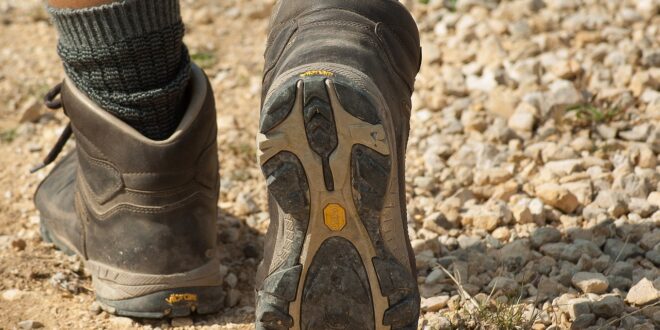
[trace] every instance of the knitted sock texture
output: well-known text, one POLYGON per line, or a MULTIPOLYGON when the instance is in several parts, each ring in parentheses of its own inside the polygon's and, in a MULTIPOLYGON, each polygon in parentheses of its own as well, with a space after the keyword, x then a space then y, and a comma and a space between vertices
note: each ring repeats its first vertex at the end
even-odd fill
POLYGON ((104 109, 125 122, 150 139, 159 140, 167 139, 176 129, 185 111, 184 97, 191 73, 190 60, 187 49, 183 43, 184 28, 181 18, 178 0, 124 0, 101 6, 82 9, 62 9, 49 7, 48 10, 59 33, 58 53, 63 62, 65 71, 76 86, 104 109))

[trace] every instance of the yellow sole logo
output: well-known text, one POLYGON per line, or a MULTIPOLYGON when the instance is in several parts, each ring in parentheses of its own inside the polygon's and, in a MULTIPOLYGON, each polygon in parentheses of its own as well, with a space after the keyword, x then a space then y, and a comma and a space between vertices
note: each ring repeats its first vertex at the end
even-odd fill
POLYGON ((302 77, 318 76, 333 77, 334 75, 334 73, 329 71, 323 70, 311 70, 303 73, 299 76, 302 77))
POLYGON ((344 228, 346 224, 346 220, 345 211, 339 204, 328 204, 324 210, 324 223, 330 230, 335 231, 340 231, 344 228))
POLYGON ((165 300, 171 305, 183 302, 189 303, 192 302, 197 302, 198 299, 197 294, 184 293, 186 294, 172 294, 165 300))

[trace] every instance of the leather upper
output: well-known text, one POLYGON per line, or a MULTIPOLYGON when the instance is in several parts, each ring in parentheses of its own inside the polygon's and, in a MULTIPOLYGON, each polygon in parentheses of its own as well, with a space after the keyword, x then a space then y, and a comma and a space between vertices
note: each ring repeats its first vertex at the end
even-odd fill
POLYGON ((163 141, 150 140, 117 118, 101 109, 66 79, 61 95, 65 110, 71 121, 77 143, 76 154, 66 157, 62 164, 58 165, 38 189, 35 199, 51 234, 71 245, 88 259, 129 271, 148 274, 168 274, 187 271, 207 263, 214 257, 216 242, 217 201, 219 186, 216 134, 216 115, 213 94, 206 77, 199 68, 194 67, 189 90, 189 106, 179 127, 171 137, 163 141), (77 217, 70 217, 73 209, 77 217))

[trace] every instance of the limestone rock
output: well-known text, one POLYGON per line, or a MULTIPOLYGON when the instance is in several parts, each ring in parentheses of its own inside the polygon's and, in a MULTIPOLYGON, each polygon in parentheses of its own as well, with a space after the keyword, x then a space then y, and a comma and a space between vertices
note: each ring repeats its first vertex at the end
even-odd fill
POLYGON ((536 194, 543 202, 556 208, 566 213, 571 213, 575 211, 579 205, 577 198, 574 194, 557 184, 551 183, 547 183, 536 187, 536 194))
POLYGON ((597 273, 584 272, 580 272, 575 274, 572 278, 572 282, 575 287, 580 289, 583 293, 592 293, 601 294, 606 292, 609 286, 609 283, 607 279, 603 274, 597 273))
POLYGON ((650 282, 647 278, 643 278, 631 288, 626 296, 626 301, 635 305, 639 306, 649 304, 654 302, 660 299, 660 290, 656 289, 651 281, 650 282))

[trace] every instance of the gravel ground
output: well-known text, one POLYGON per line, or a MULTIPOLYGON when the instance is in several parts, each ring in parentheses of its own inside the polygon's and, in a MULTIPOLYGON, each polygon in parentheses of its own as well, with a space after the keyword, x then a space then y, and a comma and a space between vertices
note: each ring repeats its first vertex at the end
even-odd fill
MULTIPOLYGON (((406 180, 407 184, 410 233, 416 255, 423 312, 420 329, 476 328, 485 323, 492 328, 506 328, 500 321, 487 320, 488 311, 506 315, 502 306, 509 306, 534 329, 655 329, 660 327, 660 53, 660 0, 432 0, 406 2, 419 22, 425 57, 414 97, 406 180)), ((261 254, 262 238, 268 223, 265 186, 255 162, 254 138, 257 127, 262 59, 268 16, 273 2, 266 0, 182 0, 183 14, 188 30, 186 41, 195 60, 206 69, 216 92, 222 183, 218 237, 228 293, 225 311, 216 315, 161 321, 134 320, 109 316, 94 305, 90 279, 78 258, 65 256, 38 238, 38 215, 32 203, 32 194, 47 170, 29 176, 28 169, 45 155, 66 123, 65 115, 46 111, 39 98, 64 75, 55 52, 56 36, 39 0, 0 1, 0 206, 0 329, 157 328, 252 329, 254 307, 253 276, 261 254)))

